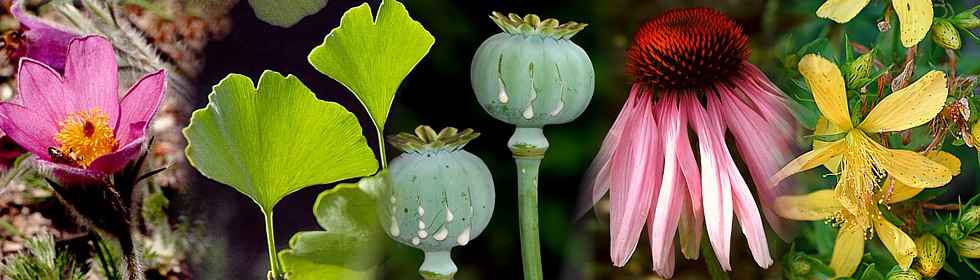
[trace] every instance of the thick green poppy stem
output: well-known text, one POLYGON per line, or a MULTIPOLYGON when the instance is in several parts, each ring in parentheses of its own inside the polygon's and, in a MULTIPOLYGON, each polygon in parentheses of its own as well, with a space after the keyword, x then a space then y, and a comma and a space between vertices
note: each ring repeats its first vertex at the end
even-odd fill
POLYGON ((425 256, 424 261, 419 270, 420 274, 426 280, 453 280, 456 272, 457 268, 451 258, 449 249, 444 251, 424 251, 425 256))
POLYGON ((538 176, 540 164, 548 147, 548 142, 539 126, 530 128, 518 127, 508 144, 516 161, 518 172, 518 194, 520 234, 525 280, 543 280, 540 246, 540 239, 538 217, 538 176))
POLYGON ((271 268, 270 274, 268 276, 268 280, 277 280, 282 279, 283 273, 277 254, 275 243, 273 221, 273 215, 272 211, 263 211, 265 218, 265 223, 267 239, 269 251, 271 268))

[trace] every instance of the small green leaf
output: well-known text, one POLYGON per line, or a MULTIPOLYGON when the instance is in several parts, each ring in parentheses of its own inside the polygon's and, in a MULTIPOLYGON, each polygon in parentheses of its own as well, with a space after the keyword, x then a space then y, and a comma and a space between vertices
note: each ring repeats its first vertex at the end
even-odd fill
POLYGON ((904 221, 903 221, 888 210, 886 206, 884 205, 878 204, 880 205, 877 205, 883 217, 890 222, 896 226, 900 227, 905 225, 904 221))
POLYGON ((801 48, 797 53, 797 57, 803 57, 804 55, 814 53, 814 54, 818 53, 823 50, 824 50, 828 42, 828 38, 819 38, 812 41, 801 47, 801 48))
POLYGON ((878 271, 875 264, 871 263, 872 264, 867 264, 864 271, 859 279, 860 280, 881 280, 885 279, 881 272, 878 271))
POLYGON ((249 4, 252 8, 258 18, 270 24, 286 28, 295 24, 300 20, 305 17, 316 13, 326 6, 328 0, 293 0, 289 1, 273 0, 248 0, 249 4))
POLYGON ((379 223, 374 199, 361 188, 372 188, 381 181, 375 177, 363 178, 358 184, 341 184, 320 194, 314 207, 314 214, 324 231, 310 231, 297 233, 290 241, 290 248, 279 252, 287 277, 291 280, 320 279, 374 279, 376 271, 382 260, 383 246, 387 238, 382 231, 379 223))
POLYGON ((826 142, 834 142, 838 140, 843 139, 849 133, 845 131, 840 133, 827 135, 806 135, 802 138, 807 139, 811 139, 826 142))
POLYGON ((284 77, 274 71, 267 71, 261 76, 257 89, 248 77, 237 74, 230 74, 212 89, 207 107, 194 112, 189 126, 183 131, 188 143, 186 154, 189 162, 205 176, 234 188, 253 199, 266 213, 270 213, 277 202, 288 194, 309 186, 369 175, 377 170, 377 162, 361 131, 357 118, 339 104, 320 100, 295 76, 284 77))
POLYGON ((386 0, 380 5, 376 22, 367 3, 348 10, 342 17, 340 26, 334 29, 325 38, 323 44, 313 49, 308 58, 314 68, 344 85, 355 94, 365 107, 379 131, 383 130, 396 91, 401 82, 429 51, 435 39, 421 24, 410 17, 403 4, 392 0, 386 0))
POLYGON ((963 146, 965 144, 965 140, 961 138, 953 141, 952 144, 954 146, 963 146))

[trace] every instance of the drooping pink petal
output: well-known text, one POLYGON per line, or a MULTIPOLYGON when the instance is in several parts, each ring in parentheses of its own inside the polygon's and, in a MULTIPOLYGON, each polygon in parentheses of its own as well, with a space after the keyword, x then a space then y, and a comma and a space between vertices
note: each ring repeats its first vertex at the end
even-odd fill
POLYGON ((146 138, 139 138, 132 141, 126 145, 113 152, 101 156, 92 161, 88 168, 88 169, 100 171, 108 174, 112 174, 121 169, 139 154, 143 150, 143 146, 146 142, 146 138))
POLYGON ((641 86, 635 83, 626 102, 603 141, 598 154, 590 165, 583 179, 584 184, 578 198, 575 210, 574 219, 577 220, 584 216, 609 190, 610 184, 609 169, 611 156, 617 148, 620 141, 622 132, 627 120, 633 115, 638 100, 641 96, 641 86))
POLYGON ((770 126, 753 110, 731 90, 720 86, 718 89, 722 105, 725 109, 721 111, 736 141, 737 147, 750 172, 761 200, 763 210, 767 220, 777 234, 784 240, 788 242, 793 238, 792 227, 784 222, 785 221, 772 210, 774 198, 785 193, 785 183, 770 188, 769 177, 776 173, 780 167, 789 161, 790 155, 785 151, 789 150, 786 138, 782 138, 778 133, 773 133, 770 126))
POLYGON ((656 121, 653 116, 650 93, 643 93, 636 109, 626 122, 620 142, 611 157, 610 172, 611 183, 610 188, 610 204, 611 258, 614 265, 621 267, 626 263, 634 251, 651 205, 652 200, 657 194, 657 187, 662 171, 662 156, 656 121))
POLYGON ((50 159, 48 151, 48 147, 61 147, 52 137, 59 129, 55 124, 50 122, 43 116, 26 107, 11 103, 0 103, 0 127, 6 134, 23 147, 43 159, 48 160, 50 159))
POLYGON ((17 96, 25 107, 33 109, 47 121, 53 124, 66 119, 68 114, 83 109, 80 105, 81 101, 79 97, 71 93, 69 89, 65 86, 62 78, 55 70, 39 62, 29 58, 21 59, 18 75, 18 84, 19 92, 17 96))
POLYGON ((674 250, 675 246, 672 242, 669 246, 668 251, 669 253, 665 261, 665 265, 660 269, 654 269, 657 274, 666 279, 672 278, 674 273, 675 263, 675 257, 674 250))
POLYGON ((100 108, 109 118, 109 127, 115 127, 119 119, 118 74, 118 69, 114 49, 111 43, 106 38, 96 35, 90 35, 84 37, 73 39, 69 45, 65 67, 65 84, 67 88, 79 103, 75 104, 81 109, 100 108))
MULTIPOLYGON (((682 193, 683 197, 680 211, 680 219, 678 225, 679 237, 679 241, 682 253, 686 259, 693 260, 699 258, 701 240, 703 227, 703 214, 700 209, 702 205, 698 199, 698 203, 692 204, 689 193, 682 193), (691 205, 696 205, 698 209, 696 213, 691 205)), ((689 190, 692 187, 688 186, 689 190)))
POLYGON ((125 145, 134 140, 143 136, 151 119, 156 112, 163 97, 166 86, 166 73, 163 69, 143 77, 129 90, 120 102, 121 112, 115 135, 118 145, 125 145), (132 124, 143 124, 137 129, 131 129, 132 124))
MULTIPOLYGON (((57 27, 45 21, 30 13, 24 11, 23 6, 23 1, 17 0, 12 3, 11 8, 11 13, 21 24, 25 31, 23 35, 26 39, 24 45, 25 51, 21 54, 39 61, 59 71, 64 70, 68 45, 72 39, 81 36, 65 28, 61 27, 57 27)), ((12 59, 18 59, 21 57, 15 54, 12 59)))
POLYGON ((722 173, 720 161, 725 148, 723 127, 715 123, 695 96, 687 95, 682 106, 688 109, 691 124, 696 132, 700 143, 702 190, 702 202, 706 227, 711 244, 722 267, 726 270, 731 270, 729 258, 730 254, 733 208, 730 180, 722 173))
POLYGON ((66 187, 74 185, 93 185, 108 182, 108 174, 99 171, 72 167, 64 164, 55 163, 42 159, 35 159, 34 164, 37 171, 46 178, 61 186, 66 187))
POLYGON ((659 196, 655 197, 656 203, 648 219, 648 232, 652 254, 653 268, 657 271, 666 271, 668 255, 673 255, 672 246, 681 212, 682 200, 686 198, 687 187, 676 154, 678 142, 690 140, 679 138, 681 129, 687 130, 686 118, 682 117, 677 106, 677 100, 671 95, 663 95, 655 106, 655 115, 659 123, 660 130, 663 136, 664 162, 664 169, 662 182, 659 186, 659 196))
MULTIPOLYGON (((720 145, 718 150, 720 155, 719 170, 722 174, 722 180, 729 180, 733 199, 734 212, 746 237, 751 251, 755 260, 761 267, 766 268, 772 264, 764 229, 759 211, 745 181, 740 174, 726 145, 720 145)), ((713 124, 719 124, 723 122, 723 111, 728 111, 733 109, 722 106, 721 102, 716 96, 708 96, 708 115, 713 124)), ((719 92, 723 97, 726 93, 719 92)))

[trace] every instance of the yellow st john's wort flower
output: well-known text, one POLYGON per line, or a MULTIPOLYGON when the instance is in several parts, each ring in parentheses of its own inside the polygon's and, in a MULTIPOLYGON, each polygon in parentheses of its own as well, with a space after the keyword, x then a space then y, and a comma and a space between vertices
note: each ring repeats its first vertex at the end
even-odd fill
MULTIPOLYGON (((903 270, 908 270, 918 252, 913 239, 900 229, 884 218, 878 207, 879 204, 889 204, 909 200, 924 189, 905 184, 900 181, 893 181, 889 178, 884 181, 879 189, 871 197, 868 204, 862 206, 862 210, 856 214, 846 210, 834 196, 834 190, 820 190, 806 195, 778 197, 773 204, 777 214, 788 219, 810 221, 826 220, 840 227, 836 240, 830 266, 838 277, 852 276, 859 264, 864 253, 864 242, 875 233, 903 270)), ((954 156, 946 152, 932 151, 925 160, 931 163, 941 165, 953 175, 959 175, 961 162, 954 156)))
POLYGON ((772 184, 776 184, 791 175, 827 163, 833 173, 840 173, 834 196, 846 210, 857 216, 863 215, 869 199, 880 181, 886 177, 890 177, 913 188, 930 188, 945 185, 951 179, 952 173, 948 168, 913 151, 886 148, 869 137, 868 133, 901 131, 921 125, 934 118, 941 110, 948 92, 946 74, 940 71, 931 71, 909 86, 893 93, 881 100, 860 124, 854 127, 849 113, 844 80, 837 66, 818 55, 811 54, 804 57, 799 63, 799 69, 812 93, 817 106, 827 121, 824 125, 834 125, 830 131, 844 133, 844 138, 825 144, 815 143, 813 150, 802 155, 790 162, 771 178, 772 184), (839 170, 830 166, 840 156, 839 170))
MULTIPOLYGON (((920 42, 928 32, 932 24, 934 13, 932 2, 931 0, 893 0, 892 5, 899 19, 901 39, 904 47, 908 48, 920 42)), ((827 18, 839 23, 846 23, 852 19, 868 4, 870 0, 827 0, 816 12, 817 16, 823 18, 827 18)))

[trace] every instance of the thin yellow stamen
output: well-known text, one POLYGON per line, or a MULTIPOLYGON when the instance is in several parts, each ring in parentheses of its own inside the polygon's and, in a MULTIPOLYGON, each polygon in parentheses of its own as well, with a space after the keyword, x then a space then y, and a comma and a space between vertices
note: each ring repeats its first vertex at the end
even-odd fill
POLYGON ((101 156, 112 152, 115 147, 116 141, 112 130, 109 126, 109 117, 104 112, 97 108, 93 108, 86 111, 80 111, 68 114, 67 119, 58 123, 61 130, 54 136, 54 140, 62 142, 61 151, 67 154, 80 163, 83 167, 87 167, 97 158, 101 156))

